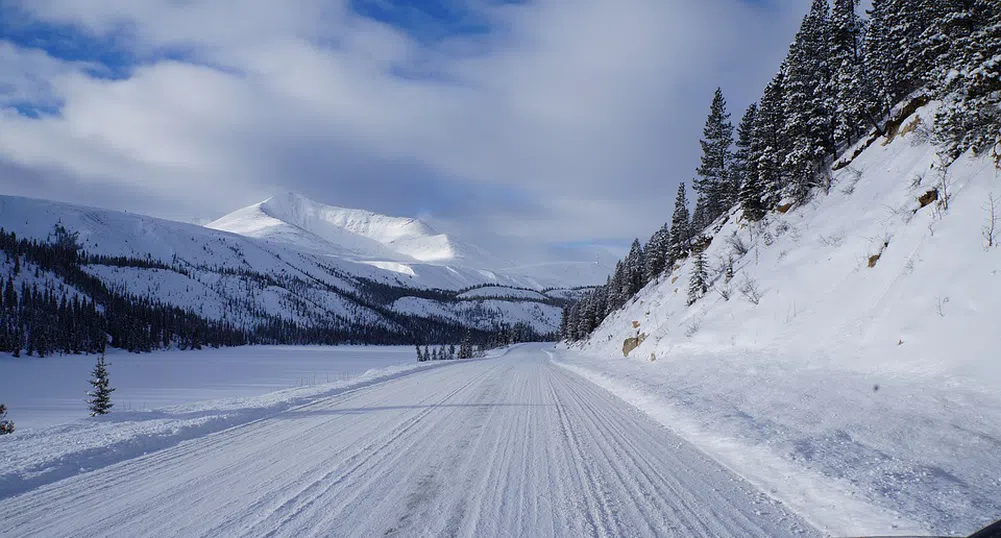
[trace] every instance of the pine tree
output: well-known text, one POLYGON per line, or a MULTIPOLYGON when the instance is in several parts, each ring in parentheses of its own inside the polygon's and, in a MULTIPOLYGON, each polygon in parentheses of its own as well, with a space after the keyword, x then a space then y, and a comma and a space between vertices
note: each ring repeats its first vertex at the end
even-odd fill
POLYGON ((473 353, 471 341, 471 334, 467 331, 460 345, 458 359, 469 359, 473 357, 473 353))
POLYGON ((926 82, 931 67, 927 64, 927 55, 921 48, 928 42, 921 39, 926 29, 933 24, 939 0, 874 0, 870 16, 871 27, 866 39, 866 57, 874 78, 881 87, 878 93, 885 97, 884 106, 886 111, 926 82))
POLYGON ((447 358, 450 360, 454 360, 457 358, 456 355, 456 348, 454 344, 450 344, 448 348, 447 358))
POLYGON ((0 404, 0 435, 3 435, 13 433, 15 429, 15 425, 13 421, 6 419, 7 412, 7 408, 4 404, 0 404))
POLYGON ((90 382, 92 389, 87 395, 91 397, 88 402, 90 411, 90 417, 108 414, 113 406, 110 396, 115 389, 110 387, 109 375, 106 366, 105 357, 102 353, 98 358, 95 366, 92 372, 92 378, 90 382))
POLYGON ((689 218, 688 203, 686 195, 685 184, 681 183, 678 189, 671 225, 669 253, 669 262, 672 266, 674 262, 687 256, 690 249, 691 231, 691 223, 689 218))
POLYGON ((629 252, 625 260, 625 267, 627 282, 626 300, 633 297, 641 290, 644 285, 645 256, 638 239, 634 239, 629 252))
POLYGON ((815 183, 817 174, 825 158, 835 154, 833 100, 830 94, 832 76, 828 61, 830 29, 827 0, 813 0, 810 12, 804 19, 790 50, 787 60, 785 108, 788 120, 785 132, 791 143, 791 147, 783 165, 791 180, 791 193, 797 200, 804 200, 815 183))
POLYGON ((765 215, 763 196, 759 175, 758 164, 760 156, 757 152, 760 145, 755 143, 754 136, 754 127, 758 110, 757 103, 752 103, 745 113, 739 125, 734 164, 734 172, 740 183, 739 199, 744 218, 752 222, 760 221, 765 215))
POLYGON ((751 154, 759 156, 757 164, 763 204, 766 210, 773 208, 777 205, 787 184, 786 174, 783 169, 783 165, 789 152, 790 142, 784 130, 787 120, 785 108, 785 74, 781 71, 771 80, 764 90, 755 119, 751 154))
POLYGON ((737 187, 730 171, 732 163, 733 129, 722 90, 717 87, 704 128, 703 138, 700 142, 702 149, 701 163, 697 170, 698 177, 693 181, 693 189, 698 193, 697 212, 699 218, 695 221, 700 227, 709 225, 733 206, 737 198, 737 187))
POLYGON ((693 264, 688 295, 688 307, 693 305, 708 292, 708 276, 707 272, 704 247, 698 247, 693 264))
POLYGON ((559 332, 559 337, 561 341, 570 343, 572 340, 568 330, 569 329, 570 309, 569 307, 565 307, 562 309, 561 318, 559 332))
POLYGON ((421 349, 419 344, 418 344, 414 347, 416 347, 416 354, 418 362, 424 362, 425 360, 421 349))
POLYGON ((949 50, 939 58, 941 65, 937 68, 936 87, 942 103, 936 115, 935 129, 936 141, 942 148, 942 153, 953 160, 967 150, 979 153, 994 147, 999 154, 997 146, 1001 141, 1001 11, 988 0, 973 0, 963 12, 953 12, 953 18, 948 25, 943 25, 943 31, 948 31, 949 50))
POLYGON ((867 81, 863 49, 863 36, 864 22, 857 12, 859 0, 834 0, 831 14, 830 31, 830 63, 834 73, 832 93, 836 102, 835 119, 835 139, 842 145, 849 144, 860 138, 866 123, 874 123, 878 129, 878 122, 874 122, 869 114, 874 105, 867 81))
POLYGON ((667 268, 667 262, 669 255, 670 230, 669 225, 665 224, 659 230, 652 235, 643 250, 645 254, 646 261, 644 279, 648 283, 653 281, 661 275, 667 268))

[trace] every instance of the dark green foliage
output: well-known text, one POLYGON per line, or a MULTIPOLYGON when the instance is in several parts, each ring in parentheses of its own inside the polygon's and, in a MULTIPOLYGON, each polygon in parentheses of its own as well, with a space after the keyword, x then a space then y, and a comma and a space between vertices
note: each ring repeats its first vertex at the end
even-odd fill
POLYGON ((735 203, 737 198, 737 186, 731 170, 732 162, 733 130, 722 89, 718 88, 715 93, 700 143, 702 148, 701 163, 697 170, 698 177, 693 181, 693 188, 698 194, 696 209, 697 218, 693 220, 698 231, 713 222, 735 203))
POLYGON ((15 425, 13 421, 6 419, 7 411, 6 405, 0 403, 0 435, 3 435, 13 433, 15 429, 15 425))
POLYGON ((765 216, 765 209, 763 199, 764 193, 759 175, 759 169, 758 162, 760 158, 759 147, 754 144, 754 128, 758 109, 756 103, 749 106, 739 125, 733 172, 738 179, 740 187, 739 196, 740 205, 745 219, 754 222, 760 221, 765 216))
POLYGON ((785 110, 788 121, 784 132, 791 145, 782 165, 790 180, 788 193, 799 200, 805 199, 816 184, 817 175, 826 158, 834 155, 836 149, 834 138, 835 125, 833 105, 834 101, 830 93, 832 78, 829 55, 829 25, 827 0, 814 0, 810 11, 804 19, 789 52, 786 63, 785 92, 785 110))
POLYGON ((970 149, 978 154, 1001 144, 1001 12, 996 3, 988 0, 953 0, 947 4, 952 8, 937 26, 942 45, 936 50, 935 85, 942 104, 936 116, 935 137, 946 157, 953 159, 970 149))
POLYGON ((671 224, 668 264, 671 264, 687 256, 690 248, 691 232, 691 224, 689 216, 688 205, 686 194, 685 184, 681 183, 678 188, 671 224))
POLYGON ((91 417, 109 414, 113 405, 110 396, 115 389, 111 387, 104 354, 102 353, 97 359, 90 382, 92 389, 88 394, 89 398, 88 403, 91 417))
POLYGON ((758 113, 755 118, 751 154, 758 156, 757 165, 763 204, 766 209, 775 208, 781 197, 781 193, 787 185, 787 175, 784 170, 784 163, 790 151, 790 141, 785 132, 785 127, 787 120, 785 101, 785 77, 781 70, 767 85, 760 101, 758 113))
POLYGON ((644 279, 644 285, 654 280, 662 274, 667 268, 667 264, 669 256, 670 232, 670 227, 666 224, 652 235, 644 247, 643 250, 645 256, 644 279))
POLYGON ((705 256, 704 247, 700 247, 697 252, 692 267, 692 272, 690 278, 687 305, 692 306, 708 292, 708 274, 705 256))

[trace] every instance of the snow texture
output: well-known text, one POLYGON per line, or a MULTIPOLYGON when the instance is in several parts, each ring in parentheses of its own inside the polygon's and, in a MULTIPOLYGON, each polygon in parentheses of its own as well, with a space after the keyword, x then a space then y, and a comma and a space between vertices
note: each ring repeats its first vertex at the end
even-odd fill
MULTIPOLYGON (((137 411, 122 411, 123 393, 116 392, 113 396, 116 406, 109 415, 81 420, 44 428, 19 428, 12 434, 0 437, 0 461, 4 462, 0 475, 0 498, 10 497, 59 480, 177 445, 181 442, 274 416, 318 400, 391 379, 414 371, 439 367, 449 362, 417 363, 415 359, 411 363, 368 370, 361 374, 334 382, 303 386, 251 397, 218 399, 163 408, 137 411)), ((113 387, 119 381, 113 364, 110 368, 113 387)), ((156 368, 143 368, 148 376, 156 368)), ((44 380, 34 380, 32 386, 39 386, 44 380)), ((147 377, 145 383, 154 382, 147 377)), ((0 529, 1 534, 10 529, 0 529)))
MULTIPOLYGON (((48 241, 57 223, 79 234, 79 243, 88 254, 156 261, 170 269, 90 264, 85 269, 110 286, 193 311, 206 318, 229 321, 241 327, 251 327, 269 316, 294 321, 302 325, 323 325, 348 319, 352 323, 393 327, 383 315, 338 293, 362 295, 360 278, 404 288, 458 290, 484 284, 542 288, 551 282, 473 267, 425 263, 391 250, 401 241, 437 240, 428 227, 412 219, 398 219, 365 212, 324 206, 290 194, 288 199, 267 201, 224 218, 211 226, 226 226, 249 236, 138 215, 0 195, 0 227, 19 236, 48 241), (300 224, 275 220, 266 210, 300 224), (300 226, 306 226, 323 233, 322 237, 300 226)), ((542 333, 556 330, 559 320, 534 303, 514 303, 492 310, 514 315, 509 323, 530 320, 542 333)), ((470 306, 449 304, 454 319, 467 318, 470 306)), ((12 264, 0 258, 1 276, 11 273, 12 264)), ((456 263, 468 258, 457 255, 456 263)))
POLYGON ((502 357, 435 364, 403 376, 381 373, 360 385, 297 389, 262 398, 176 408, 155 417, 133 414, 9 436, 0 443, 7 465, 0 513, 1 533, 24 537, 61 535, 110 536, 412 536, 655 537, 664 536, 773 538, 822 536, 784 506, 609 393, 549 362, 540 345, 517 347, 502 357))
MULTIPOLYGON (((1001 515, 1001 362, 997 361, 1001 343, 1001 248, 987 248, 983 232, 989 195, 1001 195, 999 172, 988 158, 962 157, 943 174, 934 150, 915 132, 901 132, 891 141, 879 140, 835 176, 832 191, 784 215, 771 214, 762 228, 747 226, 736 213, 716 224, 708 253, 712 290, 692 307, 685 305, 691 261, 651 284, 624 308, 607 319, 582 348, 587 357, 567 356, 563 363, 639 405, 729 467, 805 514, 818 526, 836 534, 888 533, 891 529, 966 534, 1001 515), (643 333, 645 341, 623 359, 623 340, 643 333), (937 188, 940 201, 922 207, 919 198, 937 188), (725 283, 727 260, 734 261, 734 279, 725 283)), ((919 110, 920 125, 931 124, 935 105, 919 110)))

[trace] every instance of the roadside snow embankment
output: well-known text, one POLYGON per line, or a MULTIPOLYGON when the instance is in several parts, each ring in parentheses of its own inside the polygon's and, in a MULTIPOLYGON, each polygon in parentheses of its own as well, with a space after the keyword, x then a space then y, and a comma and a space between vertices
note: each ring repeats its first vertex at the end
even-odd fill
POLYGON ((995 395, 943 379, 922 379, 899 373, 873 374, 823 367, 805 368, 801 363, 772 356, 708 354, 669 362, 601 358, 562 352, 555 355, 556 363, 603 387, 676 432, 721 463, 791 507, 810 522, 833 535, 929 534, 966 535, 998 517, 1001 511, 1001 402, 995 395))
POLYGON ((109 415, 46 428, 23 430, 0 438, 0 499, 17 495, 36 487, 172 446, 185 441, 265 418, 322 399, 412 373, 416 370, 444 366, 447 362, 402 365, 370 370, 360 376, 332 383, 284 390, 254 397, 222 399, 145 411, 115 412, 109 415))
POLYGON ((706 231, 713 239, 706 251, 710 291, 688 306, 692 260, 687 260, 645 288, 621 310, 610 315, 582 346, 583 355, 565 354, 556 360, 615 392, 679 432, 715 458, 786 502, 820 527, 841 535, 918 533, 964 535, 1001 516, 1001 298, 1001 177, 990 157, 964 156, 945 168, 925 136, 935 114, 934 102, 907 120, 910 129, 872 144, 847 166, 833 173, 832 188, 784 214, 772 211, 761 224, 747 223, 736 210, 706 231))

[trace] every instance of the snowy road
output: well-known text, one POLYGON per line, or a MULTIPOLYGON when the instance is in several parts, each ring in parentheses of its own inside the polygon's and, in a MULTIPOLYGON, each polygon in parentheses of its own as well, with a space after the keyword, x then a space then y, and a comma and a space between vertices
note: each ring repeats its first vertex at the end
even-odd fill
POLYGON ((629 536, 783 537, 820 535, 812 527, 653 421, 596 386, 551 363, 540 346, 524 346, 496 359, 459 363, 417 373, 316 401, 297 409, 35 489, 0 503, 0 536, 479 536, 629 536))

